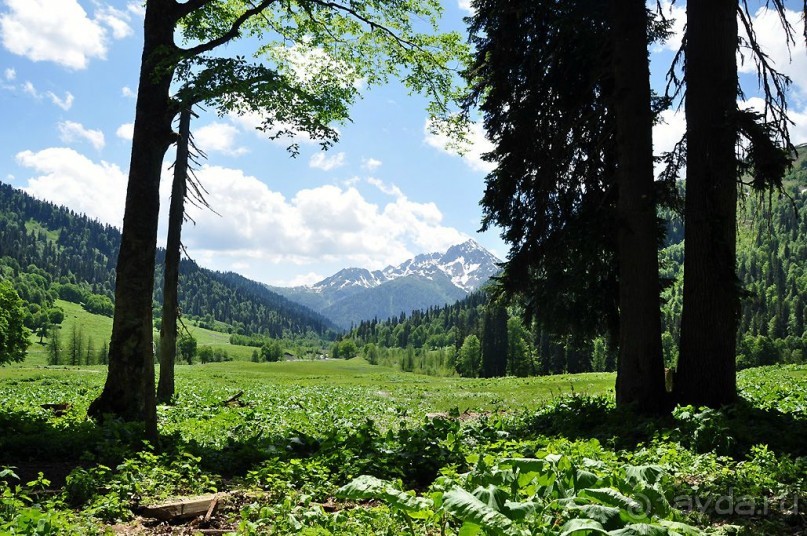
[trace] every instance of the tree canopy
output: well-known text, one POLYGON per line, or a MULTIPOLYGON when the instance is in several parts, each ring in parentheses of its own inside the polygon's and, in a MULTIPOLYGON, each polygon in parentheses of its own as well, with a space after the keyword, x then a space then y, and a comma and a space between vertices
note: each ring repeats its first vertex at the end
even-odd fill
POLYGON ((557 333, 585 335, 616 330, 617 296, 615 261, 615 204, 614 173, 616 162, 613 113, 607 101, 612 83, 607 58, 610 40, 607 3, 594 1, 550 2, 480 0, 474 3, 475 13, 471 19, 470 39, 475 48, 474 58, 466 72, 471 90, 465 102, 467 110, 478 104, 487 134, 495 149, 484 157, 497 165, 486 179, 486 190, 481 203, 484 213, 482 229, 499 225, 510 249, 500 282, 506 294, 524 299, 526 313, 557 333))
POLYGON ((29 343, 29 331, 24 325, 24 316, 23 303, 9 281, 0 280, 0 365, 12 362, 19 362, 24 360, 29 343))
POLYGON ((394 75, 413 91, 425 93, 430 99, 432 112, 442 108, 452 95, 454 73, 451 62, 462 58, 464 49, 460 35, 439 33, 440 2, 436 0, 291 1, 267 0, 256 2, 240 0, 147 0, 144 23, 144 45, 139 82, 121 246, 117 266, 116 305, 110 349, 110 366, 104 390, 88 409, 91 416, 113 414, 128 420, 146 420, 147 435, 156 438, 156 406, 154 401, 151 306, 159 208, 159 188, 162 163, 166 150, 177 139, 171 123, 179 111, 197 102, 212 106, 220 113, 257 113, 262 119, 262 128, 274 137, 301 131, 327 145, 338 137, 332 123, 348 119, 349 106, 364 86, 382 83, 394 75), (221 54, 222 45, 239 42, 252 50, 252 56, 221 54), (175 35, 182 35, 182 45, 176 43, 175 35))

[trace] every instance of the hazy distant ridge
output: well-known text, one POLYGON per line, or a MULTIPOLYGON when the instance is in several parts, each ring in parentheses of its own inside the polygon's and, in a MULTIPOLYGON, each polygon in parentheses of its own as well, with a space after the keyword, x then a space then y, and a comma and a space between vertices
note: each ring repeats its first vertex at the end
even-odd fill
POLYGON ((384 319, 401 313, 454 302, 480 287, 499 271, 500 260, 471 239, 463 243, 452 246, 444 253, 437 252, 418 255, 400 264, 373 271, 357 267, 346 268, 313 285, 288 288, 272 287, 275 292, 319 312, 337 324, 346 328, 357 322, 374 318, 384 319))

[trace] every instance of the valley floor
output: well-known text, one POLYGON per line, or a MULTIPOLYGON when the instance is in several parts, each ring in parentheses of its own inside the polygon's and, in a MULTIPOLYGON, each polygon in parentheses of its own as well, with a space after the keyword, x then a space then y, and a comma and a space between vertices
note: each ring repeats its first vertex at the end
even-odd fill
POLYGON ((665 420, 638 419, 613 408, 613 374, 594 374, 492 379, 437 378, 404 373, 355 359, 274 363, 235 362, 177 367, 177 404, 159 407, 161 442, 157 450, 141 445, 137 428, 119 423, 95 424, 85 419, 87 407, 104 383, 105 367, 46 367, 27 363, 0 368, 0 533, 39 534, 135 533, 342 534, 805 534, 807 522, 807 366, 752 368, 739 375, 744 402, 720 412, 695 408, 679 408, 665 420), (222 492, 216 515, 171 525, 141 518, 142 506, 172 498, 222 492))

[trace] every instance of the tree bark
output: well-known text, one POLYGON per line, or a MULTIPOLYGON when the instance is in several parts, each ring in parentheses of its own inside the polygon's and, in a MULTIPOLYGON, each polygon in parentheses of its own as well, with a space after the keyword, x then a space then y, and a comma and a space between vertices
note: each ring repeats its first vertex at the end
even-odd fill
POLYGON ((631 406, 642 413, 659 413, 664 409, 665 393, 661 333, 658 262, 658 247, 653 162, 651 101, 647 49, 648 39, 647 28, 648 22, 645 4, 642 0, 611 0, 611 18, 613 37, 614 108, 616 113, 618 165, 616 176, 618 191, 617 213, 618 217, 617 243, 618 247, 620 324, 618 373, 616 383, 616 399, 619 406, 631 406))
POLYGON ((167 149, 175 138, 172 129, 174 111, 169 94, 175 63, 172 57, 176 52, 173 38, 176 20, 176 3, 170 0, 151 0, 146 3, 144 27, 144 46, 141 62, 129 175, 122 234, 116 272, 116 303, 109 353, 109 369, 104 388, 100 396, 93 401, 88 411, 90 417, 101 418, 110 413, 127 421, 145 421, 147 438, 156 440, 156 416, 152 314, 152 301, 159 206, 159 187, 163 158, 167 149))
POLYGON ((184 216, 184 203, 187 186, 187 180, 191 111, 189 107, 180 113, 179 132, 168 221, 168 227, 164 269, 163 306, 160 339, 160 372, 157 393, 157 401, 161 403, 170 403, 175 391, 174 370, 176 355, 178 308, 178 284, 181 242, 181 232, 184 216))
POLYGON ((676 398, 679 403, 718 407, 736 400, 736 335, 739 306, 738 282, 735 274, 736 235, 737 170, 735 158, 737 77, 736 52, 738 30, 736 0, 691 1, 687 5, 686 66, 687 176, 686 183, 684 289, 679 363, 675 382, 676 398))

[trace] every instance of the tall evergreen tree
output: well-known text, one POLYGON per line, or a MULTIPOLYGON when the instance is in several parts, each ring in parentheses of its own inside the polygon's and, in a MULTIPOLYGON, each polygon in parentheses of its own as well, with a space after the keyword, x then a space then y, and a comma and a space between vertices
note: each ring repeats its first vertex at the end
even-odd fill
POLYGON ((48 364, 53 366, 62 364, 62 358, 61 337, 60 335, 61 331, 59 327, 54 325, 51 328, 49 333, 47 346, 48 364))
POLYGON ((588 1, 476 0, 469 32, 477 53, 465 73, 471 87, 466 103, 467 110, 478 106, 483 115, 485 130, 495 149, 484 157, 496 166, 486 178, 486 188, 481 204, 484 212, 483 229, 498 225, 510 249, 499 283, 506 296, 522 298, 527 319, 534 319, 555 335, 617 332, 617 278, 615 262, 616 240, 612 229, 616 228, 614 116, 608 101, 613 89, 607 57, 610 44, 607 2, 588 1))
MULTIPOLYGON (((684 57, 685 111, 687 120, 684 283, 680 349, 676 382, 676 397, 680 403, 718 406, 733 402, 736 397, 736 341, 740 303, 740 287, 736 272, 736 212, 740 170, 750 172, 752 185, 758 189, 781 187, 781 179, 789 163, 790 144, 786 113, 786 88, 789 81, 775 70, 756 41, 747 4, 736 0, 715 0, 708 2, 688 2, 687 7, 687 26, 683 49, 684 57), (756 63, 766 102, 765 114, 738 111, 737 46, 746 44, 756 63), (739 38, 738 17, 745 27, 749 40, 744 43, 739 38), (737 146, 747 148, 744 154, 737 155, 737 146)), ((793 37, 783 0, 773 0, 772 4, 784 26, 785 39, 792 43, 793 37)))
POLYGON ((10 362, 19 362, 24 360, 30 342, 28 339, 29 331, 24 325, 24 315, 23 302, 9 281, 0 279, 0 365, 10 362))
POLYGON ((507 309, 503 306, 496 304, 491 304, 486 308, 483 320, 483 330, 481 344, 481 377, 496 377, 505 376, 507 369, 507 361, 509 350, 508 346, 507 309))
POLYGON ((620 319, 619 350, 616 395, 618 405, 634 405, 643 412, 658 413, 664 410, 664 371, 661 341, 661 325, 658 250, 659 245, 653 161, 651 93, 648 54, 648 14, 643 0, 610 0, 610 17, 613 40, 612 60, 614 81, 613 96, 618 160, 616 171, 616 182, 618 190, 617 215, 617 260, 619 268, 619 299, 620 319))
MULTIPOLYGON (((480 101, 487 133, 496 148, 485 157, 497 165, 486 181, 483 228, 498 224, 511 248, 500 280, 505 294, 523 298, 528 316, 534 316, 549 334, 567 336, 570 344, 606 332, 612 341, 620 333, 620 364, 616 398, 621 405, 635 404, 641 411, 656 412, 662 410, 664 393, 657 254, 658 241, 652 160, 652 117, 647 48, 651 35, 648 15, 642 1, 529 1, 477 0, 470 30, 477 52, 467 74, 472 87, 468 104, 480 101)), ((581 367, 580 352, 575 349, 564 360, 576 370, 581 367)))

